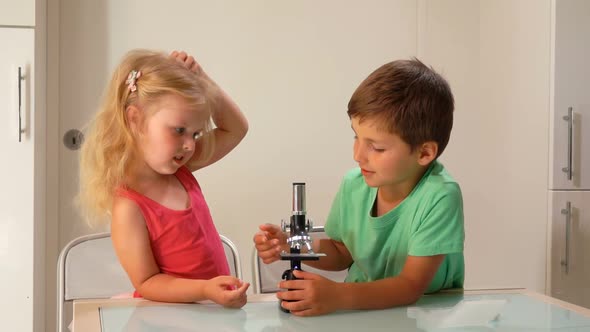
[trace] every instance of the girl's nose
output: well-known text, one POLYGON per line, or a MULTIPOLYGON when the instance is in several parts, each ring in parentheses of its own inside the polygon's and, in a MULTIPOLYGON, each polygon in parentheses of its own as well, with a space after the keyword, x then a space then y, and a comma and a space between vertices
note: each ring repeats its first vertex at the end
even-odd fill
POLYGON ((190 138, 192 139, 185 140, 183 146, 183 150, 189 152, 194 150, 195 143, 194 139, 190 138))

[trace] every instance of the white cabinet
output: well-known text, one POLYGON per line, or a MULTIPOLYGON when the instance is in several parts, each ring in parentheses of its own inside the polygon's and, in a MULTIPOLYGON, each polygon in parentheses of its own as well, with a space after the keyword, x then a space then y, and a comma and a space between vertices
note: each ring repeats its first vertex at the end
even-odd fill
POLYGON ((550 258, 551 262, 551 295, 571 303, 590 308, 590 191, 577 191, 573 192, 561 191, 550 192, 549 200, 550 204, 550 215, 552 219, 551 236, 552 249, 550 258))
POLYGON ((549 210, 550 254, 548 267, 549 283, 549 291, 551 295, 569 302, 590 308, 590 61, 590 38, 590 1, 582 0, 554 0, 552 4, 554 24, 552 38, 552 68, 550 154, 549 193, 549 210))
MULTIPOLYGON (((565 189, 574 190, 590 190, 590 76, 584 77, 585 83, 571 84, 564 83, 562 88, 566 90, 559 94, 559 100, 557 100, 557 92, 553 116, 554 120, 552 145, 552 173, 550 177, 550 189, 555 190, 565 189), (581 90, 586 89, 586 96, 579 98, 567 98, 563 96, 577 89, 581 90)), ((586 69, 590 69, 590 63, 585 65, 586 69)), ((590 60, 590 49, 588 54, 590 60)))
POLYGON ((34 201, 34 145, 35 122, 34 117, 34 42, 35 38, 33 29, 25 28, 0 28, 0 44, 5 45, 0 53, 0 110, 2 117, 0 124, 0 147, 4 159, 0 173, 0 182, 2 186, 0 194, 0 285, 2 292, 0 304, 2 331, 33 331, 34 311, 38 294, 36 290, 39 273, 35 266, 35 244, 40 240, 34 236, 44 236, 35 228, 34 201), (22 131, 19 136, 19 104, 20 106, 20 127, 22 131))
POLYGON ((31 27, 35 25, 35 0, 0 0, 0 26, 26 26, 31 27))
POLYGON ((584 0, 556 0, 554 10, 553 77, 553 92, 551 126, 551 153, 552 161, 549 188, 553 190, 590 190, 590 61, 590 19, 590 1, 584 0))

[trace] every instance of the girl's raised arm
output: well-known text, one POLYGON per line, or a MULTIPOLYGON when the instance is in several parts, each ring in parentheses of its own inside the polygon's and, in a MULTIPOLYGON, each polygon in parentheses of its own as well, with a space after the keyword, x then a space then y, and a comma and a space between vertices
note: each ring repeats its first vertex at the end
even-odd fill
MULTIPOLYGON (((212 164, 221 159, 237 146, 245 136, 248 130, 248 124, 247 120, 239 107, 226 92, 217 85, 202 69, 193 57, 188 55, 184 52, 173 51, 170 56, 184 64, 186 68, 201 76, 211 84, 218 92, 216 98, 213 102, 215 106, 212 116, 213 121, 216 127, 213 131, 215 145, 212 156, 207 160, 199 162, 195 162, 198 158, 198 154, 194 155, 187 165, 192 172, 212 164)), ((196 150, 198 151, 199 140, 198 140, 196 150)))

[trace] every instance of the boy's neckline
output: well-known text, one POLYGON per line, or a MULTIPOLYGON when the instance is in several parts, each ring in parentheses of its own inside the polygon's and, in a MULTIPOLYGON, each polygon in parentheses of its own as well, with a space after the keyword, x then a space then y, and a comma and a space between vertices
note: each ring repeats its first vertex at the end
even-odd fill
POLYGON ((376 188, 374 201, 372 206, 369 212, 371 217, 375 218, 379 218, 384 216, 388 214, 402 205, 416 190, 424 181, 432 171, 437 163, 436 159, 427 167, 412 188, 408 194, 402 198, 392 202, 385 201, 380 194, 381 188, 382 187, 376 188), (379 211, 382 213, 378 214, 379 204, 380 202, 386 206, 385 210, 379 211))

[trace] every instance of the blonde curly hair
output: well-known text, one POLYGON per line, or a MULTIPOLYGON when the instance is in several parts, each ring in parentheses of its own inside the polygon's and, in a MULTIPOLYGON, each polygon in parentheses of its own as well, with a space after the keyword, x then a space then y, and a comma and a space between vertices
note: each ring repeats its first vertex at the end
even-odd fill
MULTIPOLYGON (((200 139, 200 149, 196 151, 196 162, 207 160, 213 153, 213 140, 211 114, 214 110, 213 102, 217 91, 203 76, 190 71, 181 63, 163 53, 145 50, 133 50, 126 54, 114 72, 105 92, 102 105, 88 127, 86 138, 81 147, 80 162, 80 191, 77 200, 84 218, 92 225, 108 222, 116 189, 125 185, 129 170, 141 157, 141 153, 137 146, 136 139, 127 121, 126 110, 129 106, 149 105, 165 95, 174 94, 183 97, 192 108, 199 111, 206 111, 209 115, 204 134, 200 139), (135 82, 136 90, 132 91, 126 81, 131 70, 141 71, 141 75, 135 82)), ((154 114, 145 114, 144 120, 154 114)))

